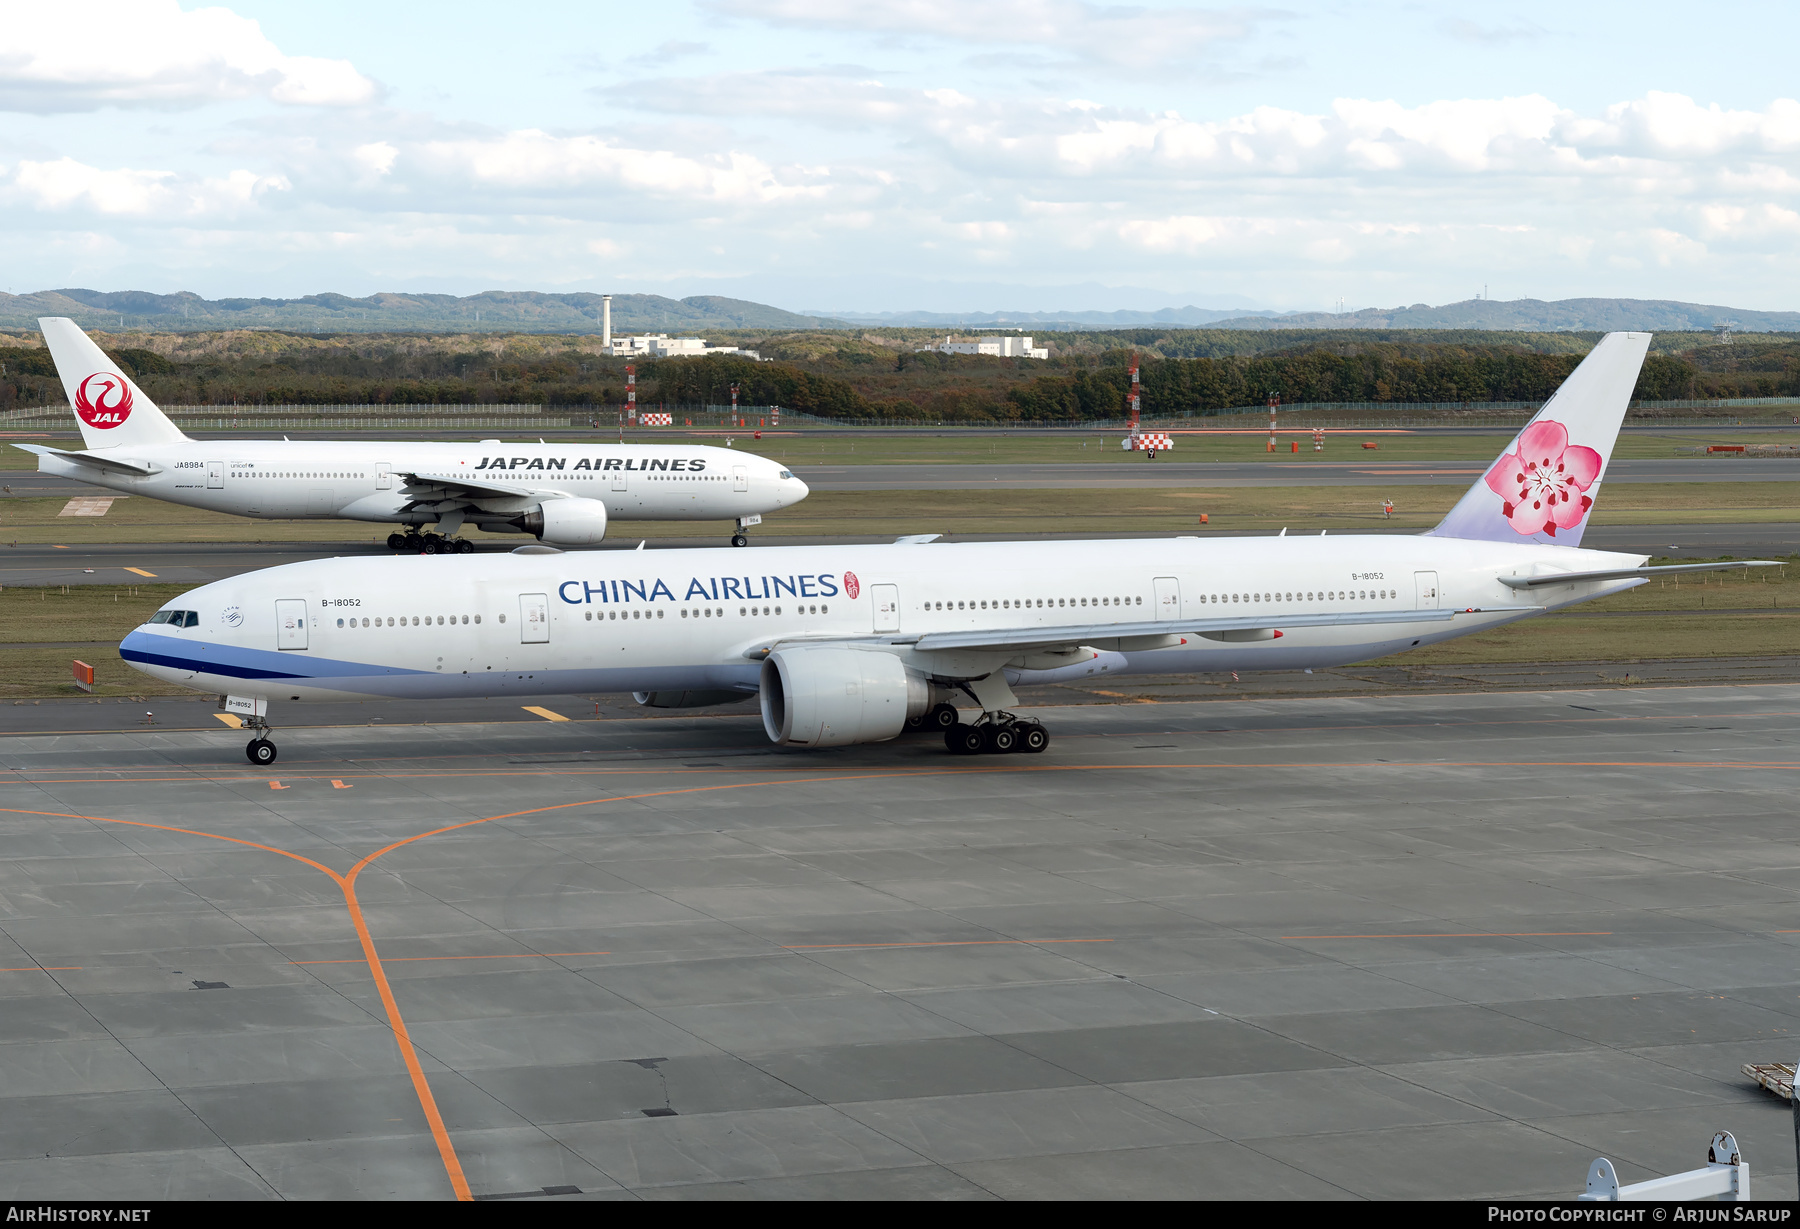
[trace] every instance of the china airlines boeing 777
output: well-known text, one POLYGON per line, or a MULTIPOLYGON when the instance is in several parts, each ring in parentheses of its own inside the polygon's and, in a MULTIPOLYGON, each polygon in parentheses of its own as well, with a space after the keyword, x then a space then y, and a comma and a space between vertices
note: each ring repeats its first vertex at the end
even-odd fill
POLYGON ((443 698, 631 691, 647 706, 680 707, 759 698, 766 734, 781 745, 819 747, 890 740, 909 727, 941 729, 952 752, 1043 751, 1050 736, 1038 721, 1015 717, 1012 685, 1107 675, 1316 668, 1368 660, 1492 628, 1635 587, 1662 573, 1773 565, 1760 562, 1647 567, 1645 557, 1579 547, 1650 337, 1644 333, 1607 335, 1439 526, 1424 535, 926 544, 571 554, 536 546, 484 560, 327 560, 290 564, 213 583, 183 595, 122 641, 120 654, 139 671, 216 694, 257 733, 246 752, 255 764, 275 760, 267 719, 271 703, 394 697, 443 698), (958 700, 980 711, 966 724, 958 700))
POLYGON ((72 452, 39 445, 14 445, 39 457, 39 469, 114 490, 253 518, 327 518, 395 524, 404 528, 388 537, 389 548, 417 553, 470 552, 474 543, 454 535, 470 524, 490 532, 530 533, 540 541, 565 546, 596 545, 604 538, 609 520, 736 520, 733 546, 748 545, 744 530, 769 513, 805 499, 808 486, 775 461, 731 450, 697 445, 456 443, 190 440, 71 319, 45 318, 39 321, 87 446, 72 452))

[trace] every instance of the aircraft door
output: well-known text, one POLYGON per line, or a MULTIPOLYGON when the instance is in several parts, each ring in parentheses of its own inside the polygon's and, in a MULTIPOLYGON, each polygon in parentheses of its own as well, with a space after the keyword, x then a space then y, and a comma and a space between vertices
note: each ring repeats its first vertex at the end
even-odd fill
POLYGON ((736 464, 733 468, 734 482, 734 492, 747 492, 749 489, 748 470, 747 466, 736 464))
POLYGON ((621 468, 615 468, 612 472, 612 478, 611 489, 615 492, 624 492, 628 490, 628 472, 621 468))
POLYGON ((894 633, 900 631, 900 612, 897 585, 885 584, 870 585, 874 615, 874 633, 894 633))
POLYGON ((375 463, 376 484, 378 490, 391 490, 393 486, 393 475, 389 462, 381 461, 375 463))
POLYGON ((225 484, 224 477, 224 461, 209 461, 206 463, 207 469, 207 489, 223 489, 225 484))
POLYGON ((284 599, 276 601, 277 631, 277 642, 279 650, 304 650, 308 648, 308 603, 303 599, 284 599))
POLYGON ((549 639, 549 606, 546 594, 524 594, 519 597, 521 643, 547 643, 549 639))
POLYGON ((1155 609, 1154 618, 1158 620, 1175 619, 1181 617, 1181 602, 1178 579, 1173 577, 1158 577, 1154 579, 1155 609))
POLYGON ((1417 595, 1417 609, 1435 609, 1439 607, 1439 595, 1438 574, 1434 571, 1415 572, 1415 579, 1417 595))

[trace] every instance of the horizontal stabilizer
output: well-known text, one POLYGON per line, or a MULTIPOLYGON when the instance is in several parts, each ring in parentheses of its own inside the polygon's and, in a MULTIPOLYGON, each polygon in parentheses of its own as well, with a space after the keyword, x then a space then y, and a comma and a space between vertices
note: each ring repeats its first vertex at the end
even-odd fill
POLYGON ((105 455, 88 452, 66 451, 44 446, 15 444, 17 448, 44 457, 53 457, 84 465, 88 465, 139 476, 148 476, 158 471, 139 462, 127 461, 105 455))
POLYGON ((1785 566, 1780 561, 1734 561, 1677 565, 1654 566, 1568 573, 1550 573, 1526 577, 1499 577, 1501 583, 1511 588, 1524 590, 1552 585, 1638 578, 1651 578, 1673 574, 1720 571, 1741 568, 1785 566))

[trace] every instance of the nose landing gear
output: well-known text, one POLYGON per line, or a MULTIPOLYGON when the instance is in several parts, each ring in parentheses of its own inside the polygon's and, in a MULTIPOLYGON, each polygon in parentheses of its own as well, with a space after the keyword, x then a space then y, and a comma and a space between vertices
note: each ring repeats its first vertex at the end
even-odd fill
POLYGON ((243 720, 243 726, 257 734, 246 746, 246 756, 254 766, 266 766, 275 762, 278 754, 276 746, 266 735, 273 731, 264 718, 252 716, 243 720))

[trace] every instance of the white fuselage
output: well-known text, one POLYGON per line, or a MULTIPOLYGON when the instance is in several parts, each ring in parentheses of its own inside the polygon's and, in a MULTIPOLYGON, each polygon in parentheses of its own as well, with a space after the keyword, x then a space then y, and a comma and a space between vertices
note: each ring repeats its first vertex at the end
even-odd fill
POLYGON ((1591 581, 1518 591, 1498 578, 1640 566, 1644 557, 1525 543, 1493 543, 1424 536, 1346 536, 764 548, 326 560, 287 565, 208 584, 168 603, 187 617, 136 629, 121 644, 122 655, 139 670, 198 690, 279 701, 678 690, 756 690, 761 659, 773 644, 846 640, 902 656, 911 671, 937 679, 973 678, 1000 668, 1021 683, 1106 674, 1313 668, 1368 660, 1633 587, 1642 580, 1591 581), (1029 653, 921 652, 917 637, 934 633, 1243 616, 1281 630, 1283 616, 1441 611, 1507 608, 1418 621, 1292 627, 1273 639, 1250 644, 1183 635, 1178 645, 1146 651, 1098 650, 1051 670, 1029 653))
POLYGON ((608 520, 721 520, 763 515, 798 502, 809 493, 805 483, 768 458, 718 447, 682 444, 427 443, 394 441, 342 442, 240 440, 178 442, 91 451, 154 472, 144 475, 40 451, 40 469, 130 494, 254 518, 329 518, 422 525, 436 522, 451 506, 466 507, 471 524, 498 523, 557 498, 585 498, 604 502, 608 520), (501 486, 510 493, 427 499, 409 493, 403 474, 425 474, 501 486))

